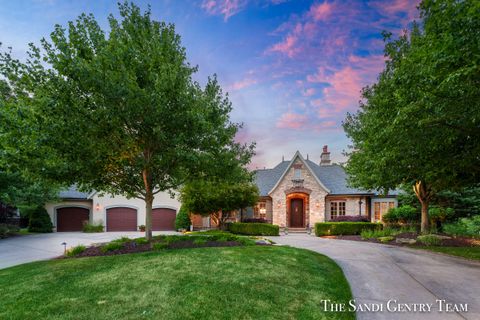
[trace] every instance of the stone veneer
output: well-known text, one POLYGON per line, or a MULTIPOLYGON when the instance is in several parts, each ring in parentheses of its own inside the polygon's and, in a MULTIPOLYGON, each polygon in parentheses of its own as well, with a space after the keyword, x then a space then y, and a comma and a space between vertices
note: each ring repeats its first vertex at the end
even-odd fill
POLYGON ((313 175, 303 162, 298 158, 297 158, 279 184, 270 195, 272 199, 272 223, 283 227, 288 226, 287 217, 287 196, 285 191, 296 186, 292 181, 294 178, 294 167, 301 166, 301 177, 303 180, 303 188, 311 190, 309 198, 308 204, 304 204, 305 208, 306 221, 311 228, 317 222, 324 222, 325 218, 325 199, 327 192, 317 181, 313 175))

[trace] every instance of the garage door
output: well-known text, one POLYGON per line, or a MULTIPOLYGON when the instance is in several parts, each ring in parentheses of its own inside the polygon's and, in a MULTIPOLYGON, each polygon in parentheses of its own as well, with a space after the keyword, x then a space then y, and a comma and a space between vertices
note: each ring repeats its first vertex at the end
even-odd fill
POLYGON ((82 231, 84 221, 89 221, 89 210, 84 208, 72 207, 65 207, 57 209, 57 231, 61 232, 76 231, 82 231))
POLYGON ((108 209, 107 210, 106 218, 107 222, 107 231, 137 231, 137 210, 135 209, 123 207, 117 207, 108 209))
POLYGON ((157 231, 173 230, 175 229, 175 225, 176 211, 172 209, 162 208, 152 209, 152 230, 157 231))

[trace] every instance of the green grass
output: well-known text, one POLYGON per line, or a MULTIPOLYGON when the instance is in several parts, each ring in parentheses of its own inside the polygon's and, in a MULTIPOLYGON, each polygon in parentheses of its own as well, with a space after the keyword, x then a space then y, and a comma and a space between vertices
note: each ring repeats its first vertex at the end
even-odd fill
POLYGON ((473 260, 477 260, 480 261, 480 246, 470 247, 461 247, 431 246, 412 246, 412 248, 421 249, 447 254, 473 260))
POLYGON ((340 268, 329 258, 310 251, 286 247, 228 247, 173 250, 113 256, 56 260, 37 262, 0 270, 0 287, 2 291, 0 302, 0 319, 226 319, 354 319, 354 313, 327 313, 322 311, 321 300, 326 299, 347 303, 351 296, 349 286, 340 268))

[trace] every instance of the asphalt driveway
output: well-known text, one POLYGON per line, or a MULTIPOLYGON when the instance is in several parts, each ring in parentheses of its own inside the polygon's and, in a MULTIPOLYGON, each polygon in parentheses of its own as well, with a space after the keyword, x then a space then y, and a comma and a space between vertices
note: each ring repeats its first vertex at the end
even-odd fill
POLYGON ((278 243, 311 250, 327 255, 336 261, 342 268, 350 284, 355 301, 355 306, 366 304, 369 306, 383 305, 383 311, 377 312, 360 312, 357 308, 357 319, 480 319, 480 263, 418 250, 354 241, 327 239, 301 234, 269 238, 278 243), (445 304, 436 300, 443 300, 447 303, 468 304, 468 312, 445 312, 445 304), (408 304, 412 310, 416 307, 418 311, 408 311, 403 304, 408 304), (389 304, 391 312, 387 310, 387 304, 389 300, 397 300, 389 304), (442 306, 443 312, 438 311, 440 302, 442 306), (429 313, 426 304, 432 304, 429 313), (422 312, 419 304, 425 304, 422 312))
MULTIPOLYGON (((132 238, 144 237, 144 232, 115 232, 93 233, 71 232, 59 232, 57 233, 41 234, 18 236, 0 240, 0 269, 6 268, 12 266, 29 262, 54 258, 63 254, 64 250, 63 242, 67 242, 67 248, 79 245, 89 245, 95 243, 107 242, 125 236, 132 238)), ((153 235, 162 234, 178 234, 175 232, 166 232, 154 232, 153 235)))

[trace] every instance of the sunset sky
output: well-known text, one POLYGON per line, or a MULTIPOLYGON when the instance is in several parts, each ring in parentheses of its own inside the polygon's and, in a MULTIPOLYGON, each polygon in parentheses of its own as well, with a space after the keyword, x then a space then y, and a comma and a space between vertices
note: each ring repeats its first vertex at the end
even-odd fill
MULTIPOLYGON (((236 0, 152 1, 133 1, 145 10, 150 2, 154 19, 174 23, 186 49, 190 63, 200 67, 195 79, 204 84, 207 76, 216 73, 223 87, 229 94, 234 106, 232 120, 244 123, 244 128, 238 135, 239 141, 257 141, 257 154, 252 162, 252 168, 277 165, 283 154, 287 160, 296 150, 318 163, 322 146, 328 144, 334 161, 344 161, 342 154, 349 144, 341 126, 346 113, 357 110, 361 87, 374 82, 383 65, 383 51, 382 30, 387 30, 397 36, 418 16, 416 0, 329 1, 269 0, 236 0)), ((28 42, 38 43, 40 37, 47 37, 56 23, 64 25, 82 12, 93 13, 102 26, 107 27, 107 17, 110 12, 118 16, 116 1, 70 1, 50 0, 20 1, 2 1, 0 8, 0 40, 3 48, 11 46, 16 57, 24 58, 28 42)))

